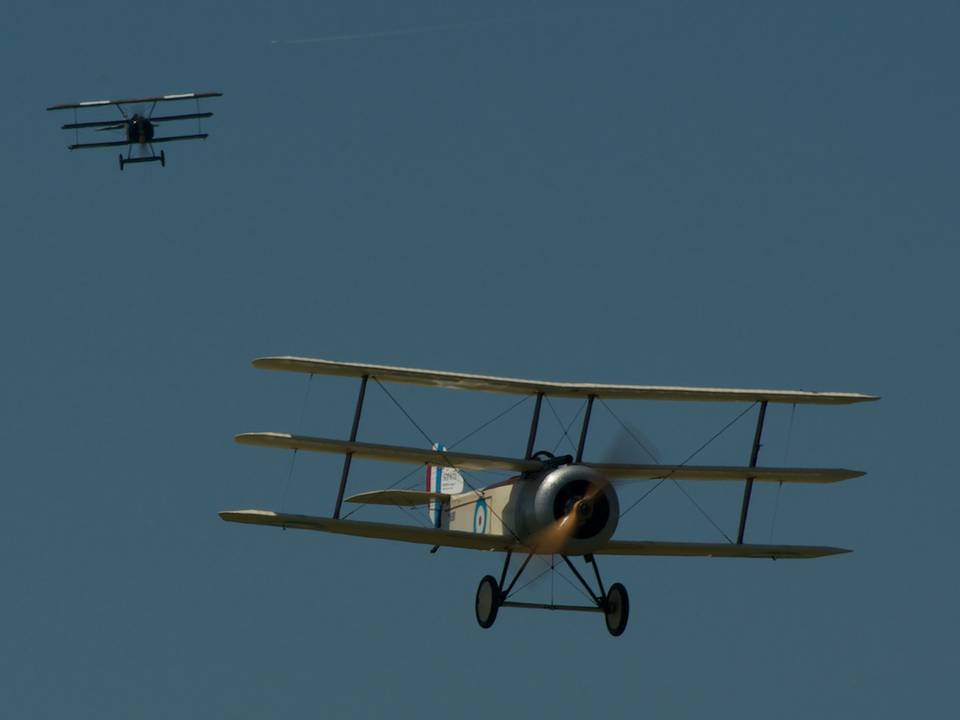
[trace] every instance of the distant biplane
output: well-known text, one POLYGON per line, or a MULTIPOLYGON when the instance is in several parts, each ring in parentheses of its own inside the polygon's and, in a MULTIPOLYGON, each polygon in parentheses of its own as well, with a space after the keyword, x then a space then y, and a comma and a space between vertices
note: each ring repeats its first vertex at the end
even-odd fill
POLYGON ((206 139, 209 134, 202 131, 201 119, 212 117, 213 112, 200 112, 199 99, 223 96, 218 92, 196 92, 130 99, 84 101, 77 103, 69 103, 48 107, 47 111, 73 109, 75 114, 75 122, 62 125, 62 129, 76 131, 76 142, 68 146, 69 150, 128 146, 127 155, 119 154, 120 169, 131 163, 160 162, 161 166, 165 166, 165 154, 162 149, 158 155, 154 149, 155 144, 177 141, 206 139), (190 100, 197 100, 197 112, 193 113, 159 116, 152 115, 159 102, 190 100), (192 119, 198 120, 198 133, 156 137, 156 125, 192 119), (76 111, 105 106, 115 106, 122 116, 116 119, 76 122, 76 111), (80 143, 79 138, 79 129, 93 129, 97 131, 123 131, 124 140, 80 143), (149 109, 127 110, 127 106, 148 106, 149 109), (133 158, 132 151, 136 146, 142 154, 133 158))
POLYGON ((744 544, 743 539, 753 482, 831 483, 865 474, 845 469, 757 467, 758 452, 768 403, 839 405, 879 399, 875 396, 854 393, 559 383, 292 357, 267 357, 253 361, 256 368, 361 378, 349 441, 278 433, 246 433, 235 438, 240 444, 345 454, 345 458, 332 518, 256 510, 225 511, 218 514, 226 521, 311 530, 414 543, 507 553, 498 579, 490 574, 481 579, 475 598, 476 619, 483 628, 491 627, 501 607, 602 612, 609 632, 616 637, 624 631, 630 614, 626 588, 618 582, 605 589, 596 561, 597 555, 698 556, 760 558, 812 558, 849 552, 838 547, 744 544), (599 464, 582 460, 593 406, 595 398, 756 403, 760 407, 748 467, 675 465, 599 464), (536 399, 524 456, 515 458, 367 443, 356 440, 368 380, 529 395, 536 399), (716 543, 612 540, 621 513, 615 485, 623 479, 742 480, 745 484, 736 543, 716 543), (428 481, 425 491, 390 489, 365 492, 346 498, 346 502, 401 506, 428 506, 433 527, 339 519, 352 457, 426 465, 428 481), (526 603, 507 599, 533 555, 558 553, 593 601, 588 606, 526 603), (542 399, 547 396, 586 399, 576 456, 556 457, 545 451, 535 452, 542 399), (463 490, 461 470, 490 470, 514 472, 516 476, 486 487, 463 490), (569 559, 581 555, 592 568, 598 588, 594 590, 569 559), (528 555, 510 582, 506 582, 513 553, 528 555))

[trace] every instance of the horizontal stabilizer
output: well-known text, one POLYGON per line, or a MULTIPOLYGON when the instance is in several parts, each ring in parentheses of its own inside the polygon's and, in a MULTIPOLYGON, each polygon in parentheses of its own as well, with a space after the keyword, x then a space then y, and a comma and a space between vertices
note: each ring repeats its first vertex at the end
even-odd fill
MULTIPOLYGON (((247 433, 236 436, 237 443, 266 447, 336 453, 350 453, 359 458, 414 464, 429 464, 436 467, 454 467, 461 470, 483 470, 524 473, 541 471, 548 466, 536 459, 521 459, 448 451, 442 451, 276 433, 247 433)), ((752 478, 758 481, 806 483, 829 483, 861 476, 863 472, 844 469, 818 468, 775 468, 753 467, 604 464, 584 463, 610 479, 657 479, 668 477, 678 480, 741 480, 752 478)))
MULTIPOLYGON (((393 524, 343 520, 251 509, 219 512, 219 516, 225 521, 288 528, 302 529, 386 540, 478 550, 495 551, 529 552, 529 548, 519 541, 506 536, 478 534, 467 532, 393 524)), ((611 541, 593 554, 664 556, 769 558, 785 559, 792 558, 813 558, 848 552, 840 548, 810 546, 656 542, 652 541, 611 541)))
POLYGON ((293 357, 267 357, 254 360, 254 367, 265 369, 353 377, 369 376, 382 381, 492 392, 534 395, 538 393, 558 397, 586 398, 591 395, 607 399, 637 399, 682 401, 749 402, 761 401, 794 404, 845 404, 880 399, 876 396, 857 393, 758 389, 741 389, 569 383, 496 377, 462 373, 293 357))
POLYGON ((451 496, 445 493, 440 493, 409 490, 399 490, 389 489, 364 492, 346 498, 346 502, 361 504, 373 504, 393 506, 411 507, 428 505, 432 501, 448 502, 451 496))

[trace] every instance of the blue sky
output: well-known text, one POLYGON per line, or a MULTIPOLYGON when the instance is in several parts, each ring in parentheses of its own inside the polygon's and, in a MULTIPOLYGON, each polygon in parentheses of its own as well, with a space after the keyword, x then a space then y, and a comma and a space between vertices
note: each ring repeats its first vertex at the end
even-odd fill
MULTIPOLYGON (((465 717, 736 713, 740 717, 895 717, 948 712, 958 663, 957 486, 952 477, 957 337, 957 9, 950 3, 653 2, 616 5, 292 2, 97 3, 10 2, 0 58, 5 96, 0 285, 3 313, 3 529, 4 703, 10 716, 259 717, 299 712, 408 717, 439 712, 465 717), (614 641, 595 615, 505 612, 489 632, 476 627, 472 606, 477 580, 499 568, 498 558, 481 554, 223 524, 217 510, 249 506, 328 515, 334 502, 339 458, 291 456, 233 444, 234 433, 269 429, 346 437, 356 388, 350 381, 327 378, 307 378, 252 370, 251 358, 291 354, 557 380, 847 390, 881 394, 881 403, 840 408, 772 408, 760 463, 853 467, 869 475, 832 488, 758 488, 747 538, 852 547, 852 555, 809 562, 608 559, 604 580, 624 582, 633 598, 630 628, 614 641), (115 152, 67 152, 69 113, 45 113, 47 105, 72 100, 217 89, 207 142, 168 146, 167 163, 117 170, 115 152), (452 27, 407 35, 296 45, 270 41, 435 27, 452 27)), ((730 405, 611 403, 611 408, 651 439, 665 462, 679 462, 743 408, 730 405)), ((450 443, 508 407, 512 398, 401 387, 394 394, 433 437, 450 443)), ((716 541, 722 537, 675 487, 665 484, 626 516, 617 537, 716 541)), ((423 441, 378 388, 371 388, 360 438, 405 445, 423 441)), ((530 409, 527 403, 463 445, 470 451, 513 454, 523 449, 530 409)), ((740 487, 684 486, 728 535, 736 530, 740 487)), ((697 458, 704 463, 744 463, 753 425, 746 417, 697 458)), ((356 462, 350 490, 385 488, 409 468, 356 462)), ((586 456, 604 457, 617 424, 598 409, 586 456)), ((530 601, 550 599, 549 575, 528 590, 530 601)), ((561 440, 555 423, 543 423, 544 448, 561 440)), ((577 599, 562 579, 553 580, 558 601, 577 599)), ((638 483, 622 489, 625 505, 645 491, 638 483)), ((364 509, 357 518, 411 519, 364 509)), ((563 419, 578 411, 575 402, 555 403, 563 419)))

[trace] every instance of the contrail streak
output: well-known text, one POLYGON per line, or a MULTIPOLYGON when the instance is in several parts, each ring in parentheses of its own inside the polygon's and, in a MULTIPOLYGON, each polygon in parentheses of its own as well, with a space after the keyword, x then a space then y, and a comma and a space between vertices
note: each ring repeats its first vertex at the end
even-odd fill
POLYGON ((449 30, 473 28, 505 23, 518 22, 528 18, 495 19, 469 22, 424 26, 367 33, 331 35, 302 39, 274 40, 270 43, 285 45, 318 44, 357 40, 414 35, 449 30))

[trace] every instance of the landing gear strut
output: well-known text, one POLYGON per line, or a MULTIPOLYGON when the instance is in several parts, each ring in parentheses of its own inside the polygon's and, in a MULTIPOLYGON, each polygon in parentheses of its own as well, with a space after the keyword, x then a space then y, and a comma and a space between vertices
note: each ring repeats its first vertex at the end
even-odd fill
POLYGON ((595 605, 584 606, 530 603, 511 601, 506 599, 533 556, 529 554, 507 587, 503 588, 512 555, 508 551, 499 582, 491 575, 484 576, 478 586, 475 601, 475 610, 477 621, 484 630, 493 626, 501 607, 596 612, 604 614, 606 628, 613 637, 619 636, 625 631, 629 617, 629 597, 625 587, 619 583, 614 583, 606 593, 593 555, 585 555, 585 561, 592 565, 600 592, 595 593, 567 556, 560 555, 578 580, 588 592, 595 605))

